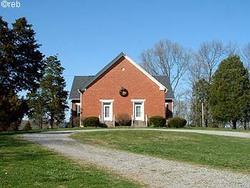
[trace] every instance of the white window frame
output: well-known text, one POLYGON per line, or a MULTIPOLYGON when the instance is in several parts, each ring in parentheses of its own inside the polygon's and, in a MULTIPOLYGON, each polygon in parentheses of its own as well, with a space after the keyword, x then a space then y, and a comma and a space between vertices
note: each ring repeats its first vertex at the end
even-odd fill
POLYGON ((133 99, 131 100, 133 104, 133 119, 137 121, 144 121, 144 107, 145 99, 133 99), (136 117, 135 111, 135 107, 136 107, 135 103, 141 103, 141 117, 136 117))
POLYGON ((101 104, 101 117, 103 121, 113 121, 113 101, 115 100, 111 99, 106 100, 102 99, 100 100, 101 104), (103 107, 108 106, 110 107, 110 111, 108 119, 107 116, 106 118, 104 112, 105 108, 103 107), (106 103, 111 103, 108 105, 104 103, 106 103))

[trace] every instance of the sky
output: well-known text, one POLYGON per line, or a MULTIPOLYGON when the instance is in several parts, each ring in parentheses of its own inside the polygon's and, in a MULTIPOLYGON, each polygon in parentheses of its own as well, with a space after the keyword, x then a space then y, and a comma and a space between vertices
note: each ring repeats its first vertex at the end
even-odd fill
POLYGON ((121 52, 124 52, 138 63, 140 63, 140 54, 145 50, 154 46, 159 40, 166 39, 177 42, 186 47, 194 50, 198 48, 201 43, 205 41, 218 40, 225 42, 233 42, 239 45, 243 45, 250 41, 250 0, 138 0, 39 0, 0 0, 0 2, 4 1, 13 2, 20 2, 20 7, 10 8, 4 8, 0 5, 0 16, 9 23, 13 23, 17 18, 26 17, 29 23, 31 23, 36 33, 36 40, 42 45, 40 49, 43 54, 47 56, 57 54, 62 64, 65 69, 64 74, 67 85, 66 90, 70 90, 74 75, 92 75, 96 73, 121 52))

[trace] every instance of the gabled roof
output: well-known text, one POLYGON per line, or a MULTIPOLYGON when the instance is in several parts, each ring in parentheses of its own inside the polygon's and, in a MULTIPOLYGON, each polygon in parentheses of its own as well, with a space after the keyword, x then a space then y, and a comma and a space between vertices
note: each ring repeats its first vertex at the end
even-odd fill
POLYGON ((80 98, 80 93, 77 91, 80 89, 89 82, 89 80, 93 79, 96 76, 75 76, 73 81, 70 94, 69 98, 72 100, 79 100, 80 98))
POLYGON ((167 76, 153 76, 151 75, 142 68, 142 67, 135 63, 135 62, 122 52, 108 64, 102 69, 94 76, 75 76, 72 86, 69 99, 70 98, 72 100, 78 100, 80 99, 80 95, 78 91, 79 90, 83 91, 88 88, 91 84, 106 72, 110 70, 115 63, 118 62, 119 59, 123 57, 125 58, 138 69, 143 73, 150 79, 155 83, 158 85, 160 90, 166 90, 167 92, 166 98, 174 98, 174 96, 169 80, 167 76))
POLYGON ((80 90, 83 91, 89 87, 87 86, 89 86, 102 75, 110 69, 114 64, 118 62, 119 59, 123 57, 125 58, 138 69, 150 79, 156 84, 158 85, 160 90, 167 90, 167 88, 161 83, 151 75, 147 72, 140 66, 134 62, 131 58, 130 58, 124 53, 122 52, 108 64, 95 75, 96 76, 92 78, 94 79, 90 79, 80 90))
POLYGON ((80 87, 80 90, 84 90, 87 89, 88 86, 92 83, 98 78, 111 68, 121 57, 125 56, 126 55, 122 52, 108 64, 102 69, 91 79, 84 85, 83 85, 81 89, 80 87))

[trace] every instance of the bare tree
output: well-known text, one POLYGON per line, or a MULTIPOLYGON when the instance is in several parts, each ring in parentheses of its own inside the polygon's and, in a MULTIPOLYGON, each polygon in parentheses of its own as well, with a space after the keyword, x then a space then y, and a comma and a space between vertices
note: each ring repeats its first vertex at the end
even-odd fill
POLYGON ((193 53, 192 56, 192 60, 189 66, 188 67, 188 74, 189 84, 191 87, 199 80, 203 78, 204 78, 204 65, 200 62, 195 60, 197 60, 196 58, 196 54, 193 53))
POLYGON ((210 84, 212 77, 212 76, 217 67, 218 63, 221 61, 223 56, 228 53, 232 53, 233 52, 233 48, 231 47, 227 49, 224 46, 222 42, 218 41, 212 41, 210 42, 206 42, 202 43, 197 53, 194 54, 195 63, 199 64, 202 68, 203 70, 204 76, 208 81, 210 84))
POLYGON ((157 43, 153 48, 145 51, 141 54, 142 64, 142 65, 147 71, 153 75, 167 75, 170 81, 170 83, 174 92, 175 92, 178 85, 183 76, 187 70, 188 65, 191 57, 187 50, 177 43, 169 41, 170 40, 162 40, 157 43))
POLYGON ((225 52, 225 55, 229 56, 234 55, 236 55, 240 53, 239 47, 238 47, 237 43, 233 42, 230 41, 226 46, 224 46, 226 54, 225 52))
POLYGON ((242 54, 244 61, 245 64, 249 71, 250 71, 250 43, 248 43, 242 50, 242 54))
POLYGON ((183 89, 183 91, 179 92, 175 95, 175 104, 174 113, 177 117, 178 116, 185 118, 188 122, 189 125, 190 119, 190 115, 191 103, 192 91, 189 89, 183 89))
MULTIPOLYGON (((194 122, 197 126, 202 119, 202 125, 206 124, 206 126, 212 122, 212 117, 211 119, 210 111, 208 105, 208 97, 204 100, 200 101, 199 94, 197 88, 197 84, 200 83, 206 82, 210 84, 214 73, 217 68, 217 66, 223 58, 227 55, 234 55, 237 51, 237 45, 231 42, 226 45, 219 41, 211 41, 209 42, 203 42, 200 46, 197 52, 193 53, 192 58, 192 65, 189 66, 189 77, 193 91, 192 100, 192 106, 191 113, 193 124, 194 122)), ((208 94, 206 89, 205 91, 206 87, 199 87, 201 93, 208 94)))

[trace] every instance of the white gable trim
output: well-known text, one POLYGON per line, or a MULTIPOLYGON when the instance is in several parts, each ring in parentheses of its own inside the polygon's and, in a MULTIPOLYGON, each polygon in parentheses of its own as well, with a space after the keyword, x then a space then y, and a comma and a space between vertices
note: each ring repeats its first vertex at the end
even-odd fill
POLYGON ((143 73, 152 81, 156 84, 158 85, 160 90, 165 90, 167 92, 168 89, 158 81, 151 75, 146 71, 139 65, 132 60, 131 58, 126 55, 124 57, 133 65, 143 73))

